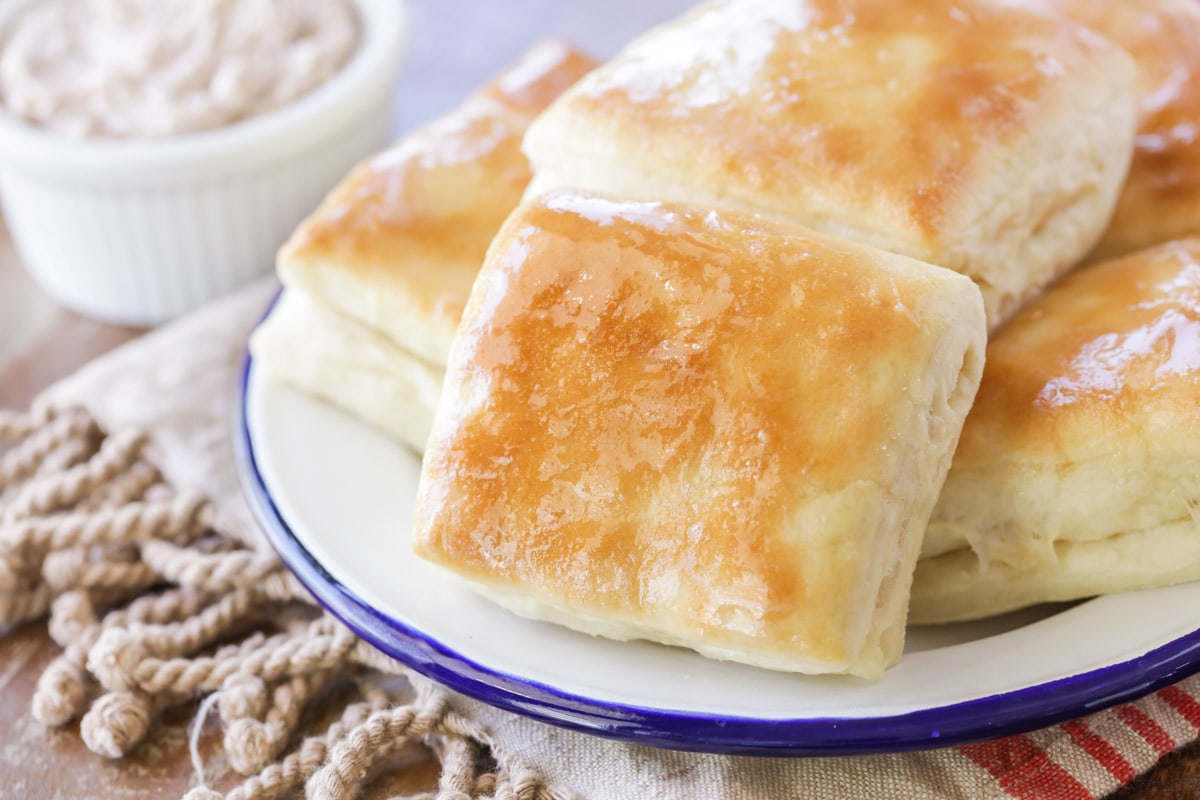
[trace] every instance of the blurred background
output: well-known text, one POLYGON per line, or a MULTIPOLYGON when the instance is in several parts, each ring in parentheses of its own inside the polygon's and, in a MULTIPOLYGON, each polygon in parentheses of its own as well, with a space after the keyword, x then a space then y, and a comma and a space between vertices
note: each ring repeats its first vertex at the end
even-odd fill
MULTIPOLYGON (((672 18, 694 4, 694 0, 609 0, 605 3, 563 2, 559 0, 509 0, 500 3, 483 0, 408 0, 409 32, 407 51, 395 85, 392 133, 395 138, 455 107, 463 97, 511 62, 536 41, 550 37, 565 39, 598 58, 610 57, 626 43, 653 25, 672 18)), ((105 329, 83 329, 71 315, 66 315, 32 283, 21 267, 0 217, 0 365, 37 352, 37 345, 53 335, 62 340, 64 327, 87 338, 115 336, 112 341, 95 341, 93 351, 100 352, 122 337, 105 329)), ((25 369, 38 371, 36 358, 25 369)))
POLYGON ((604 2, 564 2, 560 0, 509 0, 503 3, 484 0, 411 0, 409 7, 411 27, 410 52, 399 83, 395 130, 402 132, 452 108, 466 94, 510 62, 534 42, 545 37, 564 38, 600 59, 612 56, 622 46, 649 27, 673 18, 695 4, 695 0, 608 0, 604 2))

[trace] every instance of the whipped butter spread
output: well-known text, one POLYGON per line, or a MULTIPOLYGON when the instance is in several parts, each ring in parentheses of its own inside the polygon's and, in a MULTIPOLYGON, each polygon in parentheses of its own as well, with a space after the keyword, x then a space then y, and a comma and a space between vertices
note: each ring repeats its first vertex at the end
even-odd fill
POLYGON ((317 88, 344 67, 359 42, 359 19, 351 0, 32 0, 13 18, 0 38, 0 101, 8 112, 33 124, 79 138, 137 138, 164 137, 219 128, 285 106, 317 88))

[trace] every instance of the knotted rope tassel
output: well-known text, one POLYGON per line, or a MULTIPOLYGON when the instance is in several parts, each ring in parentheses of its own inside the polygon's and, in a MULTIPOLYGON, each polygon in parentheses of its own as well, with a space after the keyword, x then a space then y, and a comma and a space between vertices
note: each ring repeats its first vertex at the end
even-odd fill
POLYGON ((417 704, 400 706, 375 712, 332 746, 326 763, 311 776, 306 785, 306 796, 312 800, 346 800, 358 796, 361 782, 375 764, 409 739, 418 739, 435 731, 446 711, 444 698, 437 697, 417 704))
POLYGON ((223 798, 220 794, 203 786, 191 789, 182 800, 274 800, 304 785, 311 775, 325 763, 331 743, 339 741, 349 731, 355 729, 374 713, 384 710, 391 702, 387 693, 374 687, 366 689, 364 701, 349 705, 338 720, 322 735, 306 737, 297 749, 280 761, 267 767, 257 775, 245 781, 223 798))
POLYGON ((225 727, 224 747, 231 766, 242 775, 251 775, 260 771, 280 756, 297 727, 303 710, 310 701, 340 676, 334 670, 322 670, 306 675, 295 676, 277 685, 271 693, 268 701, 266 684, 259 678, 248 676, 234 676, 222 690, 219 704, 222 722, 225 727))
POLYGON ((51 418, 35 421, 35 417, 23 417, 8 415, 0 422, 0 438, 7 442, 18 441, 0 459, 0 488, 12 486, 37 472, 48 455, 69 441, 99 435, 99 430, 92 419, 83 412, 70 411, 57 414, 51 418))
MULTIPOLYGON (((35 718, 56 726, 80 717, 80 731, 87 746, 105 757, 119 757, 139 745, 163 710, 210 694, 201 708, 219 707, 227 760, 241 774, 255 773, 227 795, 232 800, 280 797, 306 786, 309 796, 345 800, 359 795, 364 778, 411 749, 425 759, 431 746, 443 765, 436 799, 562 800, 527 763, 496 750, 484 728, 447 708, 445 692, 363 642, 330 616, 320 614, 307 590, 270 554, 253 551, 211 529, 215 510, 203 495, 169 488, 144 455, 147 438, 133 429, 106 436, 85 411, 40 408, 27 415, 0 412, 0 622, 15 623, 50 613, 49 634, 65 649, 42 673, 32 704, 35 718), (367 683, 362 702, 352 703, 323 735, 305 737, 291 753, 284 753, 301 726, 305 709, 337 679, 368 670, 406 676, 417 691, 413 703, 396 706, 388 692, 367 683), (485 753, 495 760, 495 773, 484 772, 485 753), (269 621, 276 634, 254 629, 269 621)), ((221 797, 202 785, 188 793, 188 800, 221 797)))

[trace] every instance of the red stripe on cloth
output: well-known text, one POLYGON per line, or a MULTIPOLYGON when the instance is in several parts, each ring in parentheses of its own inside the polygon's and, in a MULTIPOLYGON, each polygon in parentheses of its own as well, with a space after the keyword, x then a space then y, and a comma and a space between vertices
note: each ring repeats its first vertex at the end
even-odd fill
POLYGON ((1156 751, 1160 756, 1171 752, 1175 747, 1175 743, 1172 737, 1156 722, 1131 703, 1115 707, 1115 712, 1118 718, 1156 751))
POLYGON ((1006 738, 958 747, 960 751, 992 776, 1007 793, 1018 800, 1094 800, 1093 795, 1069 773, 1048 757, 1047 753, 1025 736, 1012 736, 1006 738))
POLYGON ((1094 759, 1122 784, 1131 781, 1138 773, 1121 753, 1116 750, 1107 740, 1095 732, 1082 720, 1074 720, 1063 724, 1062 728, 1076 745, 1094 759))
POLYGON ((1159 696, 1195 728, 1200 731, 1200 702, 1177 686, 1170 686, 1160 691, 1159 696))

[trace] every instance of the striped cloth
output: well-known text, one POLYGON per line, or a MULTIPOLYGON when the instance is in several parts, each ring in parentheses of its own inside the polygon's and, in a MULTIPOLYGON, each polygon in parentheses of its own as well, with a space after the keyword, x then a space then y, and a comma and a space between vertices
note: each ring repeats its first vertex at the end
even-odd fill
POLYGON ((1156 764, 1167 753, 1200 737, 1200 676, 1195 676, 1134 702, 1026 734, 938 750, 855 757, 805 758, 732 757, 658 750, 578 734, 527 720, 464 698, 458 700, 463 711, 488 724, 498 749, 524 757, 555 785, 595 800, 641 800, 648 797, 696 800, 972 800, 1098 800, 1113 793, 1156 764))
POLYGON ((998 795, 1023 800, 1089 800, 1104 797, 1154 765, 1162 756, 1200 736, 1200 677, 1194 677, 1137 701, 1032 733, 958 747, 950 758, 964 758, 993 778, 998 795))

